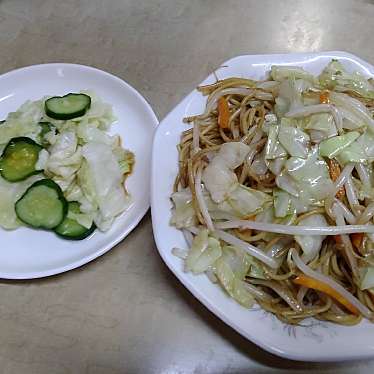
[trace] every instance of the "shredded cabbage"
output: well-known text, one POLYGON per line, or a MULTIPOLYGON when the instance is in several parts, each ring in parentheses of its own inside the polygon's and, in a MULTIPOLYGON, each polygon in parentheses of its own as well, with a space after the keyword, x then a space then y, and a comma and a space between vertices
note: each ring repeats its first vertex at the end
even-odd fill
MULTIPOLYGON (((123 148, 119 135, 111 136, 107 132, 115 119, 111 105, 103 102, 98 96, 91 92, 86 92, 91 98, 91 107, 83 116, 66 121, 49 118, 44 111, 44 103, 47 97, 37 101, 27 101, 15 112, 10 113, 0 127, 0 149, 4 148, 11 138, 23 136, 28 137, 46 147, 39 152, 36 170, 44 170, 44 176, 52 179, 62 188, 67 201, 76 201, 80 203, 80 213, 70 213, 79 223, 87 228, 91 227, 93 221, 102 232, 108 230, 116 217, 129 207, 130 197, 124 187, 124 177, 133 171, 134 157, 133 153, 123 148), (52 125, 50 131, 44 133, 39 122, 48 122, 52 125)), ((15 202, 33 181, 43 178, 43 174, 27 178, 26 182, 10 183, 0 179, 0 226, 9 229, 17 228, 20 224, 16 218, 14 207, 15 202)))
POLYGON ((333 59, 326 67, 323 71, 319 77, 319 79, 321 86, 338 91, 352 91, 357 93, 364 97, 371 99, 374 99, 374 86, 370 83, 371 82, 358 72, 348 73, 342 64, 337 60, 333 59))
POLYGON ((248 255, 243 251, 236 247, 230 246, 224 246, 222 249, 222 255, 215 263, 215 273, 221 285, 232 298, 245 307, 249 308, 253 305, 254 299, 251 293, 246 288, 243 281, 245 276, 249 270, 251 265, 251 262, 248 255))
POLYGON ((330 138, 323 141, 319 144, 319 152, 320 156, 324 157, 333 158, 338 155, 346 148, 354 142, 360 135, 360 133, 353 131, 348 133, 330 138))
POLYGON ((287 151, 291 156, 306 158, 308 153, 308 145, 310 138, 308 134, 298 128, 291 125, 292 121, 284 117, 281 121, 278 137, 281 144, 287 151))
MULTIPOLYGON (((302 258, 305 263, 307 263, 313 259, 319 252, 321 248, 323 240, 326 238, 322 235, 320 236, 309 236, 305 235, 301 236, 297 235, 295 239, 302 249, 304 254, 303 254, 302 258)), ((314 214, 312 215, 300 220, 298 226, 309 226, 322 227, 329 226, 325 218, 322 214, 314 214)))
POLYGON ((122 183, 123 175, 117 160, 110 146, 103 143, 88 143, 82 147, 82 155, 86 162, 86 168, 84 176, 80 175, 80 181, 83 191, 89 191, 88 195, 92 200, 98 209, 94 222, 100 230, 105 231, 109 229, 115 217, 122 213, 129 205, 129 198, 125 191, 124 187, 122 183))
POLYGON ((238 186, 237 178, 233 170, 242 164, 246 155, 247 155, 250 149, 248 146, 240 142, 230 142, 222 145, 218 153, 204 170, 202 177, 202 181, 204 182, 205 186, 210 193, 213 200, 217 203, 224 201, 227 197, 230 191, 234 190, 238 186))
POLYGON ((197 236, 193 239, 192 246, 188 254, 186 261, 186 270, 191 271, 196 274, 202 273, 209 269, 216 261, 221 256, 222 252, 221 246, 218 240, 212 237, 208 236, 208 230, 201 230, 197 236))
POLYGON ((190 190, 187 188, 180 191, 176 192, 172 194, 171 198, 174 204, 174 207, 172 213, 171 224, 176 226, 178 228, 187 228, 195 225, 196 221, 195 211, 193 207, 192 200, 192 195, 190 190))
POLYGON ((273 65, 271 68, 270 76, 276 81, 282 81, 287 80, 291 78, 302 79, 304 79, 313 83, 315 80, 314 76, 306 71, 302 68, 297 66, 281 66, 273 65))

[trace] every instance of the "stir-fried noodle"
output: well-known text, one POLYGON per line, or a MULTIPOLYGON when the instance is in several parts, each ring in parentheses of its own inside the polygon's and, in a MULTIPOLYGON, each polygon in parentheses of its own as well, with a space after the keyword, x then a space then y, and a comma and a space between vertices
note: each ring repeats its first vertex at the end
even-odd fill
POLYGON ((295 324, 308 317, 349 325, 357 324, 363 317, 373 320, 374 304, 374 192, 372 164, 374 160, 374 88, 371 81, 356 73, 348 73, 338 61, 332 61, 317 78, 298 67, 273 67, 269 79, 261 82, 240 78, 228 78, 197 89, 208 98, 204 113, 183 119, 193 127, 183 132, 179 146, 179 171, 174 184, 172 224, 184 232, 190 247, 188 251, 174 249, 173 253, 185 260, 186 270, 196 274, 205 272, 212 281, 217 283, 233 298, 245 307, 251 307, 255 301, 264 309, 275 314, 282 321, 295 324))

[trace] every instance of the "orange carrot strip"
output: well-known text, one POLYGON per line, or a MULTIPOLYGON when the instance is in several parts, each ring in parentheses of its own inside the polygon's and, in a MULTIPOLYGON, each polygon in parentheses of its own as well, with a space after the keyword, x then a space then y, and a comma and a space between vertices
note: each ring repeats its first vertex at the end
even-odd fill
POLYGON ((319 98, 321 104, 329 104, 330 102, 329 95, 329 91, 325 90, 321 92, 319 98))
POLYGON ((343 296, 334 289, 327 284, 323 283, 316 279, 303 275, 298 275, 293 281, 295 284, 320 291, 328 295, 337 301, 345 307, 349 311, 354 314, 358 315, 359 313, 358 309, 353 305, 343 296))
MULTIPOLYGON (((340 166, 338 162, 334 159, 328 159, 327 161, 328 165, 329 173, 332 180, 333 181, 335 182, 338 178, 341 172, 340 166)), ((343 186, 337 191, 336 196, 338 199, 342 199, 345 195, 345 190, 343 186)))
POLYGON ((334 236, 333 237, 333 238, 336 244, 342 244, 342 240, 341 235, 336 235, 334 236))
POLYGON ((351 241, 354 247, 359 250, 361 248, 364 237, 364 233, 354 233, 350 235, 350 237, 351 241))
POLYGON ((230 113, 228 104, 227 100, 223 97, 218 98, 218 122, 219 126, 223 129, 225 129, 229 128, 229 121, 230 113))

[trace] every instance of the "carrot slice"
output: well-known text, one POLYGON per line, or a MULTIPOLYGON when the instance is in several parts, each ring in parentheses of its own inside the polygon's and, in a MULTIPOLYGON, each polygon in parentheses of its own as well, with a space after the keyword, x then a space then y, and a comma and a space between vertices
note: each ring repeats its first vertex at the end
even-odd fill
POLYGON ((356 249, 360 250, 364 237, 364 233, 354 233, 350 235, 350 238, 353 245, 356 249))
POLYGON ((320 291, 328 295, 337 301, 342 305, 349 311, 354 314, 358 315, 359 313, 358 309, 349 301, 343 296, 334 289, 328 285, 316 279, 309 277, 305 275, 298 275, 293 281, 295 284, 320 291))
POLYGON ((218 98, 218 122, 219 126, 223 129, 225 129, 229 128, 229 123, 230 113, 228 104, 227 100, 223 97, 218 98))
POLYGON ((321 104, 329 104, 330 102, 329 95, 329 91, 325 90, 321 92, 319 98, 321 104))
MULTIPOLYGON (((341 172, 341 169, 339 163, 334 159, 328 159, 327 161, 330 177, 334 182, 337 180, 341 172)), ((345 195, 345 190, 343 186, 338 190, 337 194, 336 192, 336 197, 341 200, 345 195)))
POLYGON ((333 238, 336 244, 342 244, 342 240, 341 235, 334 235, 333 238))

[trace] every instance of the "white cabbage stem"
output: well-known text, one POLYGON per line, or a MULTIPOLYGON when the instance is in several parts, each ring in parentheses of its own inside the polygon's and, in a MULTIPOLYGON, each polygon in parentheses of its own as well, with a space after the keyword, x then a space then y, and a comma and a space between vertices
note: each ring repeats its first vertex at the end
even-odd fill
POLYGON ((330 236, 358 233, 374 233, 374 226, 362 225, 327 226, 300 226, 276 224, 244 220, 233 220, 229 221, 216 223, 215 227, 218 229, 224 229, 243 228, 276 233, 288 235, 300 235, 317 236, 326 235, 330 236))
POLYGON ((202 173, 202 169, 203 168, 199 167, 196 174, 195 181, 195 189, 197 202, 200 210, 208 229, 212 232, 214 230, 214 226, 207 207, 206 203, 203 196, 201 184, 202 173))
POLYGON ((171 253, 175 256, 181 259, 185 260, 188 256, 188 251, 180 248, 174 247, 173 249, 172 247, 171 253))
POLYGON ((214 235, 220 239, 230 244, 242 249, 254 257, 266 264, 270 267, 274 269, 278 267, 278 263, 274 259, 263 252, 255 246, 251 245, 244 241, 239 239, 235 236, 227 233, 221 230, 215 230, 214 235))
POLYGON ((295 249, 291 249, 292 257, 296 266, 298 267, 300 271, 306 275, 319 281, 326 284, 332 288, 346 299, 363 314, 366 318, 370 319, 373 317, 373 313, 363 304, 354 296, 338 283, 333 280, 329 277, 323 274, 313 270, 302 261, 295 249))
POLYGON ((205 271, 205 273, 210 281, 213 283, 217 283, 218 281, 218 280, 214 272, 210 267, 209 269, 205 271))
POLYGON ((183 234, 189 248, 192 246, 193 237, 190 231, 186 230, 187 229, 182 229, 183 234))
POLYGON ((343 121, 342 116, 338 109, 334 106, 330 104, 319 104, 315 105, 312 105, 293 110, 292 110, 285 114, 286 117, 295 118, 301 118, 306 117, 313 114, 322 113, 331 113, 334 119, 335 124, 337 131, 339 134, 343 133, 343 121))

